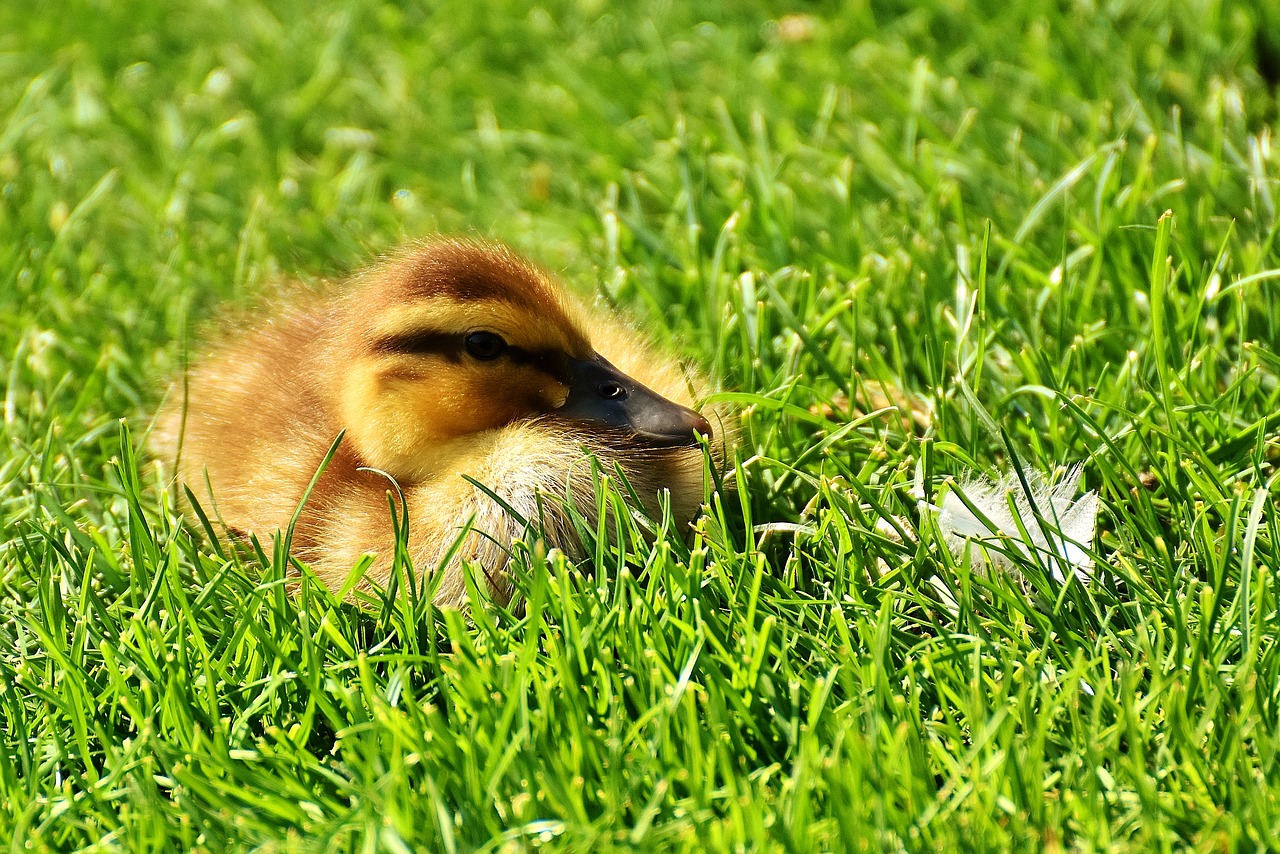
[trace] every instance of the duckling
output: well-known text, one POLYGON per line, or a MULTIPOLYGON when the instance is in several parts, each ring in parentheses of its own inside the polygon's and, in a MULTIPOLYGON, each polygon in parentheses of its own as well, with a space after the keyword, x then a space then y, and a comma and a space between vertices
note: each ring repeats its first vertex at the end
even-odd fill
POLYGON ((440 572, 435 602, 454 607, 466 601, 464 562, 480 567, 495 599, 506 602, 512 593, 507 567, 512 542, 526 534, 525 520, 538 520, 546 544, 576 555, 579 547, 563 503, 542 497, 568 498, 589 517, 595 509, 593 455, 607 472, 619 467, 651 514, 658 513, 660 493, 667 492, 675 519, 688 522, 704 496, 704 441, 718 460, 722 431, 695 410, 691 380, 675 361, 660 356, 619 321, 596 314, 571 298, 557 280, 502 245, 455 239, 413 244, 349 279, 342 288, 296 296, 198 359, 188 375, 186 395, 175 392, 156 429, 157 455, 176 460, 176 477, 212 506, 233 535, 271 537, 285 530, 336 436, 344 437, 300 512, 292 551, 335 591, 343 585, 355 563, 368 552, 377 555, 366 577, 384 586, 391 574, 395 536, 387 495, 393 481, 407 509, 409 554, 419 573, 440 572))

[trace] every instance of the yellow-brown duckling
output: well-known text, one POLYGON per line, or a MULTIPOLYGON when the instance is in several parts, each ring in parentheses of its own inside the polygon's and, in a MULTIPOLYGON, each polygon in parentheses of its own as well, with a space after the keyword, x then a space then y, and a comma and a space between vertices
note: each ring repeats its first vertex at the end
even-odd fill
POLYGON ((435 601, 456 606, 466 599, 462 560, 482 568, 496 599, 510 598, 506 569, 510 544, 526 532, 521 524, 463 474, 488 487, 522 518, 541 521, 548 546, 574 553, 578 545, 561 503, 538 496, 569 497, 587 514, 595 510, 593 454, 607 471, 618 465, 651 512, 657 512, 659 493, 668 490, 676 519, 690 520, 704 496, 703 437, 718 448, 717 428, 694 409, 689 377, 673 360, 659 356, 616 320, 593 315, 569 298, 555 280, 503 246, 448 239, 412 246, 326 293, 307 293, 227 339, 191 368, 185 402, 177 391, 156 432, 161 457, 178 458, 177 475, 203 503, 211 499, 219 517, 234 534, 270 537, 286 529, 323 458, 341 431, 346 434, 299 517, 292 548, 332 589, 339 589, 362 554, 378 554, 367 576, 385 586, 391 571, 395 535, 387 497, 393 477, 408 507, 410 556, 419 572, 443 571, 435 601), (452 562, 440 565, 467 525, 472 528, 452 562))

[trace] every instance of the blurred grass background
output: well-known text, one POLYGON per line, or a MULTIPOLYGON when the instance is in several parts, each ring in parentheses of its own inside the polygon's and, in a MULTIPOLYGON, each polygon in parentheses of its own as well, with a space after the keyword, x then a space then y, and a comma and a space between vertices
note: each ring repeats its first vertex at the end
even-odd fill
POLYGON ((1280 384, 1276 150, 1280 5, 1211 2, 635 3, 111 2, 0 5, 0 364, 5 380, 0 476, 0 832, 37 849, 578 849, 1263 849, 1280 846, 1275 569, 1280 384), (469 621, 408 601, 365 612, 313 590, 286 597, 279 554, 244 563, 176 522, 168 500, 133 451, 188 345, 221 302, 244 303, 279 278, 339 276, 400 241, 438 231, 499 237, 628 313, 716 379, 745 414, 739 494, 713 504, 691 548, 673 536, 597 555, 594 573, 525 555, 524 609, 477 608, 469 621), (877 520, 918 521, 912 484, 1011 464, 1010 452, 1042 471, 1080 460, 1103 501, 1096 584, 1063 586, 1030 563, 1020 579, 981 576, 952 561, 925 523, 918 543, 888 538, 877 520), (899 386, 929 419, 923 436, 877 407, 869 381, 899 386), (939 603, 935 583, 960 602, 956 615, 939 603))

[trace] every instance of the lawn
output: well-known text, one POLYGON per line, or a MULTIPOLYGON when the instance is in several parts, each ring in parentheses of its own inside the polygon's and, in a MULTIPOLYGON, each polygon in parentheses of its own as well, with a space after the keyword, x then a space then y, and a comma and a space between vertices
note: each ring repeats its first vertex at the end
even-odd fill
POLYGON ((0 7, 0 760, 0 838, 13 850, 897 850, 1259 850, 1280 848, 1280 518, 1280 108, 1280 5, 1187 0, 1050 0, 766 3, 207 0, 6 0, 0 7), (520 596, 508 609, 478 598, 465 614, 438 611, 403 587, 384 601, 343 602, 306 580, 291 594, 286 554, 228 550, 169 492, 145 447, 153 413, 223 303, 242 306, 283 279, 337 277, 405 239, 440 232, 498 237, 638 321, 668 348, 717 379, 720 401, 743 413, 734 471, 690 535, 633 521, 582 566, 531 546, 516 557, 520 596), (1101 502, 1091 579, 1062 583, 1042 560, 1019 557, 1003 572, 952 554, 919 492, 932 501, 956 479, 1021 470, 1059 475, 1077 462, 1101 502))

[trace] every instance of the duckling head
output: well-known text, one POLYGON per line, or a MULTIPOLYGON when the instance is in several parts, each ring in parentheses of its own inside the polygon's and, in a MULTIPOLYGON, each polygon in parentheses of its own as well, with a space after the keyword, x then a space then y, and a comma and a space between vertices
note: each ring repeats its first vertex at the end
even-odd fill
POLYGON ((386 472, 405 484, 434 477, 470 454, 483 453, 486 439, 510 424, 539 421, 580 434, 596 432, 634 447, 661 449, 697 446, 699 437, 712 435, 705 417, 654 392, 615 367, 592 347, 587 322, 564 296, 556 282, 501 246, 449 240, 420 246, 362 274, 343 308, 352 332, 339 342, 334 355, 340 411, 349 441, 365 464, 386 472))

